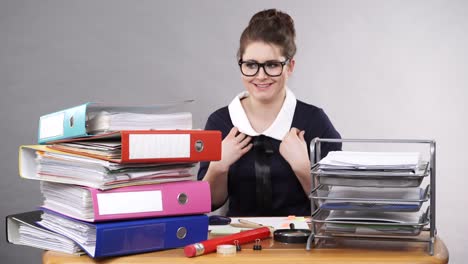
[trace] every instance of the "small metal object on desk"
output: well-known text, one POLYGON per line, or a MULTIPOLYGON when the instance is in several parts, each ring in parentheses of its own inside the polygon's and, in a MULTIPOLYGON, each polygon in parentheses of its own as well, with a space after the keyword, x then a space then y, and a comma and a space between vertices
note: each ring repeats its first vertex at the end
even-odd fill
POLYGON ((295 229, 294 225, 292 222, 290 225, 290 229, 279 229, 275 231, 274 232, 274 240, 279 242, 286 243, 306 243, 309 236, 310 236, 311 232, 310 230, 306 229, 295 229))
POLYGON ((238 240, 234 240, 234 243, 236 247, 236 251, 241 251, 241 245, 240 245, 238 240))
POLYGON ((256 239, 255 242, 254 247, 253 245, 253 250, 262 250, 261 241, 260 239, 256 239))

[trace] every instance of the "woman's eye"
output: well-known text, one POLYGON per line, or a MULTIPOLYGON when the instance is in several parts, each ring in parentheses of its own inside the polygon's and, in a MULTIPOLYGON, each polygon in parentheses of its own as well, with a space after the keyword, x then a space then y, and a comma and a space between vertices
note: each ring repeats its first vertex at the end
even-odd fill
POLYGON ((248 68, 252 69, 256 69, 258 67, 256 63, 245 63, 245 66, 248 68))
POLYGON ((266 63, 266 67, 273 69, 279 67, 280 67, 280 63, 276 62, 269 62, 271 63, 266 63))

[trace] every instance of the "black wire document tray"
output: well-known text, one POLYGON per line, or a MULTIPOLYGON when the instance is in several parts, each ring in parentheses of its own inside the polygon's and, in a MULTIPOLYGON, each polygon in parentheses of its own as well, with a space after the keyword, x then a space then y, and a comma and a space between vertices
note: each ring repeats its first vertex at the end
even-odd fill
POLYGON ((379 170, 357 169, 352 170, 348 169, 331 169, 326 166, 317 164, 311 169, 311 175, 316 176, 320 184, 329 185, 351 186, 360 187, 418 187, 425 177, 429 175, 429 162, 421 162, 416 169, 388 170, 379 170))
POLYGON ((320 209, 333 210, 366 211, 410 212, 419 211, 423 203, 429 199, 429 184, 425 189, 417 187, 407 188, 382 188, 370 187, 358 189, 352 187, 338 186, 329 186, 321 185, 311 192, 310 199, 317 201, 320 209))
POLYGON ((320 246, 334 241, 352 239, 371 241, 418 242, 427 244, 429 254, 433 256, 436 231, 436 179, 436 144, 434 140, 403 139, 336 139, 314 138, 310 144, 311 170, 311 190, 309 194, 311 210, 311 232, 306 245, 306 250, 311 250, 313 246, 320 246), (341 143, 343 151, 328 151, 322 156, 322 144, 341 143))

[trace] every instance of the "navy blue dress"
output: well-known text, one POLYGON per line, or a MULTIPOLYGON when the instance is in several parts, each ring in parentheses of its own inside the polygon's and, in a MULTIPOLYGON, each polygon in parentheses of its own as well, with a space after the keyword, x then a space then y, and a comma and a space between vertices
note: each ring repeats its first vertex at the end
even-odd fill
MULTIPOLYGON (((306 216, 311 214, 310 201, 289 164, 279 153, 279 146, 281 141, 266 136, 259 136, 252 139, 254 141, 261 137, 268 142, 272 152, 269 156, 268 162, 271 181, 271 190, 267 190, 272 198, 267 211, 258 206, 258 182, 255 177, 258 172, 256 168, 256 145, 229 168, 228 176, 228 193, 229 203, 228 216, 286 216, 291 215, 306 216)), ((310 153, 310 141, 316 137, 325 138, 340 138, 340 134, 336 130, 327 116, 321 108, 297 100, 292 126, 305 131, 304 137, 310 153)), ((221 130, 223 140, 233 127, 227 106, 219 109, 210 115, 205 126, 205 130, 221 130)), ((322 143, 322 158, 330 151, 341 149, 341 143, 322 143)), ((210 162, 201 162, 198 174, 198 180, 204 179, 210 162)))

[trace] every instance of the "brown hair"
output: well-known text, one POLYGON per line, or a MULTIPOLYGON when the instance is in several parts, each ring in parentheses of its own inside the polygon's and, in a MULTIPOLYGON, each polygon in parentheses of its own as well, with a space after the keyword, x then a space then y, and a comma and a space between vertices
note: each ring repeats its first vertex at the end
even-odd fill
POLYGON ((274 44, 280 47, 282 55, 289 59, 293 58, 296 52, 295 35, 294 20, 287 14, 275 9, 267 9, 269 10, 264 10, 257 13, 251 18, 248 25, 244 30, 240 38, 240 46, 236 57, 240 60, 242 57, 248 44, 255 41, 262 41, 262 42, 274 44))

